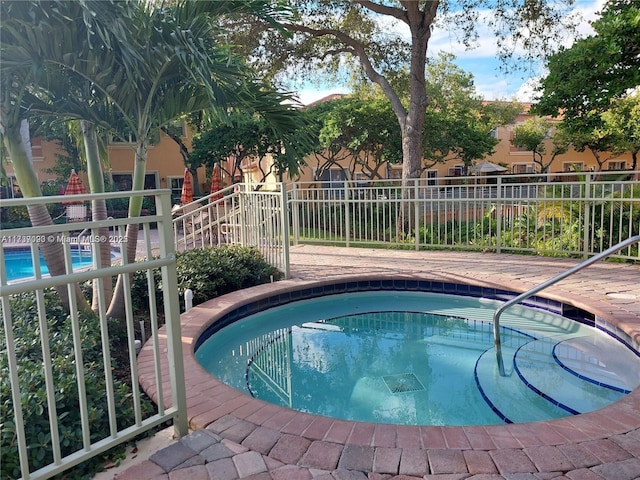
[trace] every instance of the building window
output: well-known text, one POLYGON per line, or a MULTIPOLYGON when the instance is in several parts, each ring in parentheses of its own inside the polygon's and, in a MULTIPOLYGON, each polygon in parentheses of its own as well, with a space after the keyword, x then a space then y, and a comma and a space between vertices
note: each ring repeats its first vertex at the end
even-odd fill
POLYGON ((608 170, 625 170, 626 168, 626 162, 624 161, 609 161, 608 164, 608 170))
POLYGON ((353 180, 357 182, 365 182, 369 180, 369 178, 365 173, 361 172, 356 172, 355 171, 353 180))
POLYGON ((18 198, 22 197, 17 181, 15 176, 8 175, 0 186, 0 198, 18 198))
POLYGON ((402 165, 392 165, 388 170, 388 178, 391 179, 401 179, 402 177, 402 165))
POLYGON ((583 162, 566 162, 564 163, 563 164, 563 172, 582 171, 584 170, 584 167, 583 162))
POLYGON ((345 170, 341 168, 333 168, 324 171, 321 177, 321 181, 329 181, 332 188, 338 187, 342 186, 342 182, 347 179, 347 176, 345 170))
MULTIPOLYGON (((133 173, 112 173, 113 187, 114 191, 125 191, 132 190, 132 181, 133 173)), ((145 177, 144 188, 146 190, 153 189, 157 189, 157 173, 146 173, 145 177)))
POLYGON ((462 165, 456 165, 458 166, 450 167, 448 169, 448 176, 463 176, 464 172, 464 166, 462 165))
POLYGON ((514 174, 523 174, 536 173, 536 168, 535 164, 529 163, 521 163, 517 164, 513 164, 511 167, 513 175, 514 174))
POLYGON ((497 127, 495 128, 489 132, 489 136, 492 138, 497 139, 499 139, 498 133, 498 129, 497 127))
POLYGON ((171 193, 172 205, 180 204, 181 195, 183 182, 184 182, 184 175, 179 177, 168 177, 169 186, 171 193))
MULTIPOLYGON (((321 182, 324 189, 328 189, 328 197, 333 199, 338 198, 344 198, 344 182, 347 178, 346 171, 342 168, 336 167, 338 168, 333 168, 322 171, 318 180, 321 182)), ((316 175, 314 171, 314 176, 316 175)))
POLYGON ((438 171, 436 170, 427 170, 426 173, 427 185, 437 185, 438 171))
POLYGON ((173 137, 186 137, 185 127, 185 123, 181 120, 175 120, 165 127, 168 134, 173 137))

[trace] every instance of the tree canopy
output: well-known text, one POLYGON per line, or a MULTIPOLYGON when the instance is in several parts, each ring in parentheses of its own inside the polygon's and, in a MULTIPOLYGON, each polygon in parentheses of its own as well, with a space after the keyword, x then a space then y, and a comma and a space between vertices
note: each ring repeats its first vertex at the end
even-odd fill
POLYGON ((548 75, 541 81, 539 99, 533 109, 534 113, 563 117, 562 129, 568 134, 577 150, 591 150, 600 166, 608 159, 601 158, 601 153, 607 151, 616 152, 617 148, 613 138, 604 126, 602 114, 607 111, 615 100, 623 97, 640 84, 640 5, 635 0, 611 0, 605 5, 601 17, 592 23, 595 34, 578 41, 569 48, 564 48, 548 58, 548 75))
POLYGON ((228 158, 233 157, 233 165, 228 173, 231 178, 243 178, 243 160, 249 159, 261 173, 260 182, 264 182, 272 172, 280 178, 285 172, 292 176, 297 175, 300 166, 304 161, 304 156, 309 153, 311 144, 307 138, 306 126, 292 130, 283 135, 282 131, 277 132, 262 118, 235 112, 228 120, 213 125, 194 136, 193 148, 189 156, 190 168, 194 169, 203 164, 209 171, 218 162, 225 170, 228 158))
POLYGON ((440 54, 437 58, 427 64, 426 89, 430 101, 426 109, 426 120, 429 127, 424 129, 423 142, 425 163, 423 169, 454 159, 463 162, 465 166, 470 167, 473 161, 481 159, 492 153, 498 140, 490 134, 496 127, 511 123, 522 110, 522 106, 515 102, 486 102, 477 94, 472 75, 456 66, 452 54, 440 54))
POLYGON ((265 70, 302 73, 307 72, 314 78, 322 71, 337 74, 348 71, 378 85, 386 96, 396 117, 401 132, 403 155, 403 179, 418 178, 422 170, 422 131, 432 126, 425 122, 425 109, 430 100, 426 90, 425 74, 428 46, 434 24, 438 18, 458 37, 471 46, 475 38, 477 24, 483 8, 489 8, 493 14, 489 26, 496 35, 501 57, 508 58, 516 51, 521 51, 525 57, 542 57, 554 45, 548 39, 564 37, 560 32, 568 23, 567 13, 573 2, 569 0, 548 1, 510 0, 451 0, 447 1, 383 0, 288 0, 286 4, 293 14, 291 20, 282 24, 294 35, 287 37, 277 35, 260 23, 235 24, 229 36, 236 39, 233 43, 247 45, 247 52, 265 70), (407 68, 409 83, 405 100, 396 87, 395 80, 407 68))
POLYGON ((344 150, 349 153, 350 163, 348 167, 349 171, 349 178, 355 178, 356 172, 362 173, 368 178, 372 179, 385 177, 380 171, 383 165, 401 163, 402 157, 400 132, 396 121, 387 101, 378 95, 367 97, 352 96, 335 102, 332 109, 326 114, 319 138, 319 148, 334 151, 344 150))
POLYGON ((539 117, 528 118, 522 125, 517 125, 514 129, 514 135, 511 142, 515 147, 523 148, 528 151, 532 151, 532 161, 539 166, 542 173, 547 172, 549 167, 554 160, 556 156, 567 152, 569 147, 569 142, 566 133, 563 129, 554 130, 553 124, 545 118, 539 117), (543 154, 547 151, 546 150, 545 140, 550 137, 553 145, 550 159, 545 163, 543 154))

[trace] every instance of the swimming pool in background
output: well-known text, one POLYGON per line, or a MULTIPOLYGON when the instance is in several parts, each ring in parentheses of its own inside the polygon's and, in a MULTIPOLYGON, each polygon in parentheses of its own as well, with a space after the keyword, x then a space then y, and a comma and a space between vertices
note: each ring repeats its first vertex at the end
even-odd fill
MULTIPOLYGON (((8 281, 25 280, 34 276, 34 269, 31 252, 30 250, 20 249, 9 249, 5 248, 4 255, 4 266, 8 281)), ((89 249, 77 248, 77 246, 72 246, 71 250, 72 258, 72 264, 74 269, 87 268, 93 265, 92 253, 89 249)), ((40 252, 40 266, 42 275, 48 275, 48 269, 44 261, 42 254, 40 252)))
POLYGON ((640 384, 640 357, 627 346, 597 329, 550 312, 521 306, 512 307, 502 317, 502 345, 508 376, 500 377, 496 367, 491 318, 500 302, 483 298, 420 292, 374 291, 331 295, 289 303, 248 316, 219 330, 198 345, 195 356, 207 371, 224 382, 257 398, 300 411, 342 419, 381 423, 424 425, 478 425, 545 420, 595 410, 621 398, 640 384))

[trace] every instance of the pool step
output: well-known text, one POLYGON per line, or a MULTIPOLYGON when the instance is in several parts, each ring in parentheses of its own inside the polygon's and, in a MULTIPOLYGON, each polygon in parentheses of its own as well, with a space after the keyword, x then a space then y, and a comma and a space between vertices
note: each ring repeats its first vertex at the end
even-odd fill
POLYGON ((638 354, 628 349, 620 349, 619 341, 607 336, 583 336, 570 338, 559 343, 554 348, 553 353, 557 363, 575 375, 588 378, 595 383, 605 385, 612 389, 629 392, 640 386, 640 369, 629 368, 630 365, 634 365, 637 360, 638 354))
MULTIPOLYGON (((632 387, 637 375, 605 368, 595 355, 603 356, 601 352, 588 348, 588 340, 581 340, 569 336, 534 340, 516 349, 503 349, 503 357, 508 376, 502 378, 498 372, 494 349, 489 349, 481 356, 476 365, 476 380, 486 402, 507 421, 520 422, 536 421, 548 418, 546 412, 551 408, 552 415, 558 417, 596 410, 619 399, 627 393, 626 387, 632 387)), ((618 367, 624 363, 615 362, 618 367)))
POLYGON ((523 382, 535 392, 573 412, 583 413, 595 410, 621 398, 627 392, 616 389, 591 377, 584 365, 579 367, 575 361, 576 368, 587 374, 581 377, 572 373, 556 361, 553 356, 554 352, 561 357, 573 356, 569 352, 574 348, 559 339, 547 338, 533 341, 519 349, 515 357, 516 372, 523 382))
POLYGON ((477 385, 485 400, 503 421, 516 423, 525 422, 541 421, 568 415, 567 412, 549 402, 526 386, 512 368, 515 350, 509 349, 503 349, 503 357, 506 369, 509 375, 503 377, 499 374, 495 355, 495 351, 492 347, 477 360, 475 372, 477 385))

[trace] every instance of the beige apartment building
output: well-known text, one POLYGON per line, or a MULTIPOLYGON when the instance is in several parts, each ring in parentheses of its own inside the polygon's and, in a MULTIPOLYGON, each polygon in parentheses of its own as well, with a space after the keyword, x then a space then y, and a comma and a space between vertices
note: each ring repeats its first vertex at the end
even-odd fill
MULTIPOLYGON (((506 169, 500 174, 526 174, 541 173, 541 166, 534 161, 533 152, 515 147, 511 144, 516 126, 523 124, 526 120, 533 117, 528 111, 532 104, 523 104, 524 112, 519 115, 512 124, 498 127, 491 134, 499 141, 494 148, 494 153, 476 162, 489 161, 506 169)), ((570 172, 575 170, 584 171, 596 171, 600 170, 619 171, 630 170, 633 165, 631 151, 620 155, 614 155, 609 152, 601 152, 600 159, 603 164, 601 169, 592 152, 588 151, 580 152, 571 147, 565 154, 557 155, 551 162, 553 147, 550 130, 549 137, 544 141, 545 147, 542 161, 542 165, 549 165, 548 173, 570 172)), ((424 170, 423 178, 437 179, 458 177, 470 174, 469 170, 461 160, 452 159, 444 163, 438 164, 424 170)), ((332 166, 329 173, 323 174, 323 179, 330 180, 341 180, 347 178, 354 180, 366 179, 366 175, 359 171, 357 167, 353 173, 349 170, 350 159, 346 159, 342 166, 344 170, 337 166, 332 166)), ((311 155, 307 160, 307 167, 303 168, 300 180, 307 181, 312 181, 315 176, 315 172, 324 161, 318 156, 311 155)), ((386 165, 379 171, 384 178, 401 178, 402 165, 386 165)), ((547 117, 551 124, 560 122, 559 120, 547 117)), ((429 164, 427 158, 425 164, 429 164)))
MULTIPOLYGON (((178 144, 162 132, 157 143, 148 148, 145 189, 168 188, 173 191, 174 203, 179 201, 185 166, 178 144)), ((507 169, 501 174, 527 174, 540 173, 540 167, 534 161, 532 152, 516 148, 511 143, 515 127, 532 116, 524 111, 514 123, 497 128, 492 133, 498 140, 494 153, 484 159, 507 169)), ((112 139, 107 148, 113 183, 118 190, 125 191, 131 189, 135 153, 134 142, 112 139)), ((33 161, 40 181, 45 182, 54 179, 55 175, 46 172, 53 166, 58 154, 63 154, 56 143, 34 138, 32 142, 33 161)), ((590 151, 578 152, 571 148, 567 153, 557 156, 549 167, 549 172, 565 172, 574 170, 599 171, 598 163, 590 151)), ((340 165, 333 165, 321 175, 322 180, 337 181, 346 179, 355 180, 364 180, 368 177, 360 168, 349 168, 350 158, 345 158, 340 165)), ((455 178, 469 173, 462 162, 454 159, 444 163, 435 165, 424 172, 423 177, 432 179, 455 178)), ((632 158, 630 152, 615 156, 604 151, 600 159, 607 159, 603 162, 602 170, 624 171, 632 168, 632 158)), ((295 181, 313 181, 322 163, 318 156, 310 155, 295 181)), ((256 160, 245 159, 242 168, 245 179, 236 178, 235 181, 258 182, 262 176, 256 160)), ((195 196, 209 194, 210 182, 204 168, 199 168, 195 177, 195 196)), ((9 161, 5 168, 11 183, 2 187, 2 197, 6 199, 20 194, 11 165, 9 161)), ((402 165, 384 165, 379 170, 380 178, 401 178, 402 165)), ((181 125, 178 133, 187 148, 191 148, 191 132, 185 125, 181 125)), ((226 172, 233 171, 233 160, 231 157, 223 167, 223 186, 233 183, 226 172)), ((552 148, 552 140, 547 138, 543 164, 549 163, 552 148)), ((266 179, 267 183, 277 182, 276 176, 272 175, 266 179)), ((86 172, 79 172, 86 186, 86 172)), ((261 162, 269 162, 268 157, 261 162)))

